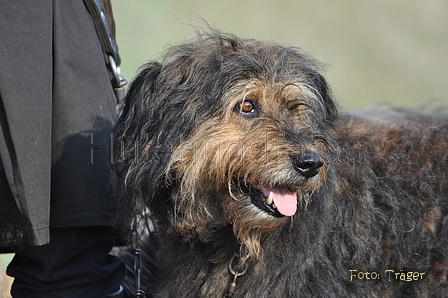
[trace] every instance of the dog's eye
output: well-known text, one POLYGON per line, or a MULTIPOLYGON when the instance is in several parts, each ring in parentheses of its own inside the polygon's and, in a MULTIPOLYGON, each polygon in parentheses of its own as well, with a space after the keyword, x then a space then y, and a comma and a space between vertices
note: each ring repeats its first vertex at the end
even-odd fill
POLYGON ((257 112, 255 106, 254 102, 250 100, 245 100, 237 104, 237 110, 242 114, 246 115, 250 114, 254 114, 257 112))

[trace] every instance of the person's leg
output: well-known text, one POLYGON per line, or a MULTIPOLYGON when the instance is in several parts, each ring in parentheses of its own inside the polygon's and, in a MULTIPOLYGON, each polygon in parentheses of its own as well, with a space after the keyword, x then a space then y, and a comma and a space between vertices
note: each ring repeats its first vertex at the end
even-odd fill
POLYGON ((13 298, 67 297, 82 298, 95 297, 104 297, 117 292, 124 275, 125 268, 121 260, 116 257, 109 255, 113 242, 111 234, 107 227, 85 227, 81 228, 59 228, 51 229, 51 244, 36 247, 26 246, 15 249, 15 255, 7 269, 7 274, 15 278, 11 291, 13 298))

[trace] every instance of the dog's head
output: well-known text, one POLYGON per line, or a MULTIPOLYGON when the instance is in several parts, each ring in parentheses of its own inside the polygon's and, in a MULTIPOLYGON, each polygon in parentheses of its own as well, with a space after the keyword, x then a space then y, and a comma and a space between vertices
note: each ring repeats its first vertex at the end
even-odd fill
POLYGON ((278 228, 305 209, 312 193, 324 183, 328 168, 327 155, 333 144, 328 129, 336 118, 336 109, 324 78, 318 72, 318 63, 296 49, 253 40, 240 39, 233 36, 213 33, 186 44, 170 48, 162 62, 152 62, 146 65, 130 86, 116 132, 115 153, 119 158, 115 164, 124 198, 139 208, 148 205, 156 218, 169 224, 171 230, 180 233, 188 240, 195 236, 206 242, 220 226, 232 224, 237 238, 248 246, 251 254, 257 254, 256 239, 262 232, 278 228))

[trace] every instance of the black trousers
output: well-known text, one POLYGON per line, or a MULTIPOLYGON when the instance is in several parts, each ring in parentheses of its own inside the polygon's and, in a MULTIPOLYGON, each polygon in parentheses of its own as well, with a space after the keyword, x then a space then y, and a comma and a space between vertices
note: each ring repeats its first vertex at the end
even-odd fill
POLYGON ((15 278, 12 287, 11 293, 14 298, 51 298, 55 297, 74 298, 94 298, 106 296, 117 291, 123 278, 125 270, 124 265, 119 258, 108 254, 113 244, 113 237, 108 227, 82 227, 78 228, 54 228, 50 230, 51 240, 50 244, 39 246, 23 246, 19 248, 14 248, 15 255, 7 269, 7 274, 15 278))

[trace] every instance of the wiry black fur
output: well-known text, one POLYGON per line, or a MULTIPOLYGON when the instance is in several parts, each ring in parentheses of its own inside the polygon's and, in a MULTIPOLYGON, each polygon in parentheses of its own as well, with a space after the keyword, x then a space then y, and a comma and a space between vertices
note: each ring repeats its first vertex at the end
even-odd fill
MULTIPOLYGON (((303 77, 314 89, 325 108, 309 126, 321 129, 332 152, 326 157, 328 168, 325 182, 312 193, 307 207, 299 210, 284 227, 266 233, 261 242, 263 258, 249 258, 247 273, 238 279, 234 297, 448 297, 448 184, 446 180, 448 151, 448 122, 446 118, 414 115, 408 119, 404 116, 396 123, 390 119, 380 123, 338 114, 325 80, 318 72, 318 63, 295 49, 214 33, 200 38, 196 41, 171 48, 162 62, 150 62, 134 80, 127 95, 116 131, 115 148, 117 190, 126 214, 131 218, 148 206, 155 222, 160 243, 157 256, 160 263, 156 281, 151 281, 145 289, 148 297, 223 297, 232 279, 227 267, 234 253, 241 250, 230 221, 222 226, 213 226, 208 241, 193 237, 185 238, 171 229, 169 219, 175 212, 171 197, 179 182, 165 172, 174 149, 190 138, 204 121, 226 114, 221 98, 238 82, 253 79, 265 82, 283 82, 294 76, 303 77), (422 279, 410 281, 397 280, 395 274, 387 275, 384 271, 425 273, 422 279), (352 277, 350 271, 379 273, 379 280, 362 280, 352 277)), ((143 249, 153 250, 149 241, 143 241, 143 249)))

